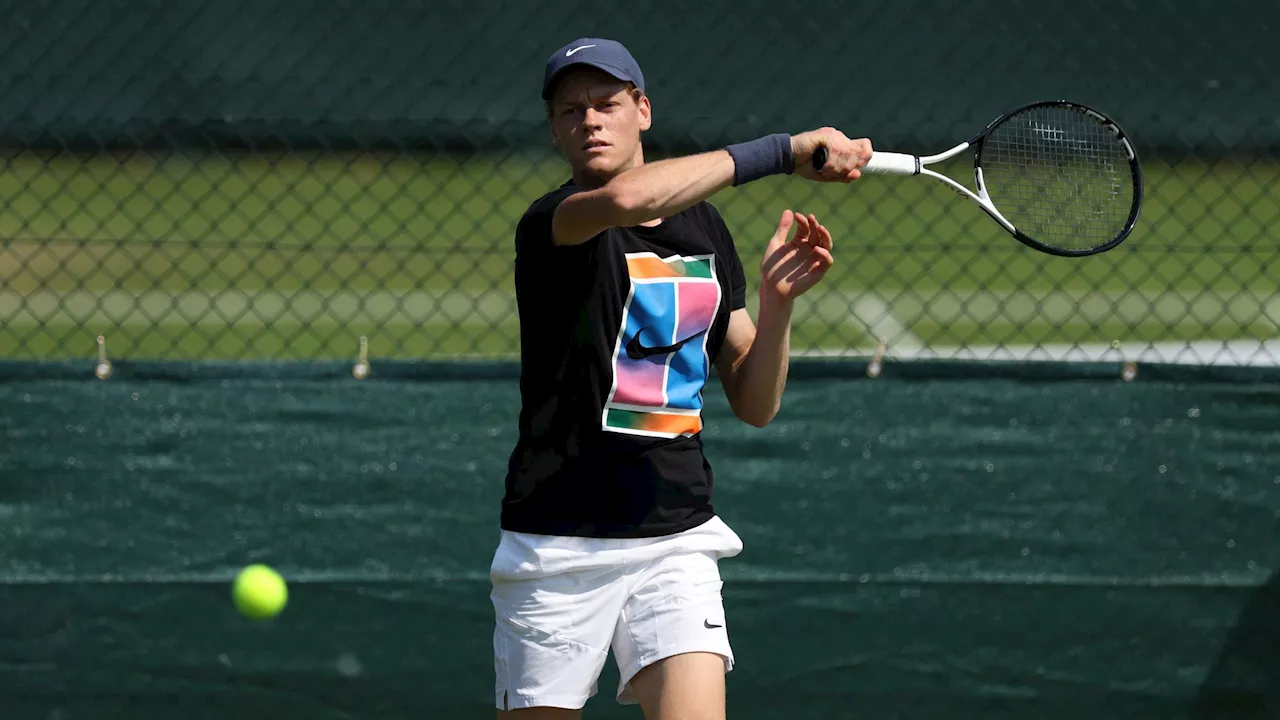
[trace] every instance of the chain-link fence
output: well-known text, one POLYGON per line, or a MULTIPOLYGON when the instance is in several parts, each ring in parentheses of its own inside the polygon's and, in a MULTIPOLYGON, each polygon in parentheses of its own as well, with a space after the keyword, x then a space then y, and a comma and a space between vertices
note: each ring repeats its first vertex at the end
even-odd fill
MULTIPOLYGON (((1146 174, 1147 197, 1138 230, 1114 252, 1083 260, 1052 259, 1016 244, 973 206, 934 182, 873 177, 835 187, 776 177, 715 196, 753 281, 762 247, 784 207, 815 213, 835 232, 838 266, 798 307, 792 344, 797 353, 870 354, 882 340, 889 356, 1095 358, 1270 364, 1280 359, 1280 94, 1269 40, 1280 19, 1276 3, 1118 3, 1093 0, 1024 6, 1006 2, 765 3, 583 2, 544 3, 257 0, 208 4, 191 0, 29 0, 4 3, 0 66, 0 358, 90 358, 101 335, 112 357, 167 359, 304 359, 351 357, 364 336, 373 357, 512 356, 519 350, 512 285, 513 225, 531 200, 566 179, 566 166, 551 152, 538 93, 543 61, 553 49, 578 36, 605 35, 625 41, 646 70, 656 121, 645 142, 650 157, 696 151, 763 134, 833 125, 886 149, 927 154, 948 148, 1003 111, 1033 100, 1063 98, 1094 105, 1114 116, 1135 139, 1146 174)), ((963 159, 943 170, 965 181, 971 175, 963 159)))

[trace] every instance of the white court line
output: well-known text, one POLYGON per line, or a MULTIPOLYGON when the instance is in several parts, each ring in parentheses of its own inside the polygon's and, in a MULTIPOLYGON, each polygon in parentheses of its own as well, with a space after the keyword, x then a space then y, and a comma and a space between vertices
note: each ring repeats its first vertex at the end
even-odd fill
MULTIPOLYGON (((871 309, 870 314, 856 313, 862 322, 870 327, 877 321, 890 328, 880 317, 882 310, 890 310, 895 318, 919 318, 943 325, 949 322, 976 322, 986 324, 1018 325, 1116 321, 1135 325, 1152 319, 1172 325, 1190 318, 1195 322, 1210 323, 1227 316, 1237 323, 1262 323, 1280 335, 1280 296, 1244 289, 1222 296, 1210 291, 1185 293, 1175 291, 1026 289, 999 290, 949 289, 919 291, 905 289, 889 291, 829 291, 811 303, 815 312, 826 319, 843 308, 844 312, 864 306, 871 309)), ((797 308, 797 316, 803 316, 808 309, 802 301, 797 308)), ((899 319, 894 322, 910 331, 899 319)))
MULTIPOLYGON (((1244 291, 1225 297, 1206 291, 1187 296, 1172 291, 1150 292, 1135 290, 1018 290, 999 291, 946 289, 920 292, 898 291, 885 297, 876 292, 829 292, 811 303, 813 315, 835 326, 853 320, 876 339, 886 341, 886 357, 902 359, 924 358, 1037 361, 1132 361, 1206 365, 1280 365, 1280 297, 1244 291), (1237 323, 1268 326, 1277 336, 1263 340, 1243 339, 1144 342, 1140 341, 1089 342, 1077 343, 928 345, 897 317, 928 317, 931 322, 945 325, 948 319, 988 326, 1033 326, 1038 324, 1101 323, 1118 319, 1136 325, 1144 322, 1212 322, 1224 316, 1237 323)), ((874 347, 803 350, 792 353, 798 357, 870 357, 874 347)), ((809 308, 797 307, 797 317, 804 317, 809 308)))
MULTIPOLYGON (((1262 322, 1280 333, 1280 296, 1243 291, 1224 298, 1212 293, 1180 294, 1175 292, 1031 290, 990 291, 974 290, 895 291, 820 289, 797 301, 796 319, 819 320, 835 325, 857 323, 872 336, 888 338, 901 347, 924 347, 902 318, 924 317, 941 324, 953 321, 1011 324, 1052 324, 1074 320, 1097 321, 1117 318, 1129 323, 1152 319, 1173 324, 1189 316, 1208 322, 1227 315, 1238 322, 1262 322)), ((225 322, 226 318, 205 318, 209 313, 233 317, 248 313, 260 317, 291 311, 296 316, 366 314, 378 317, 397 312, 408 322, 430 319, 433 313, 457 318, 474 311, 490 319, 505 319, 516 310, 514 295, 506 289, 387 290, 383 289, 283 290, 272 288, 222 288, 208 291, 196 289, 128 291, 119 288, 99 291, 42 289, 32 292, 0 291, 0 318, 40 322, 58 318, 87 318, 101 312, 122 322, 156 322, 159 317, 177 313, 180 320, 225 322)))
MULTIPOLYGON (((1012 291, 955 290, 890 292, 826 290, 797 305, 795 318, 802 321, 817 320, 836 326, 853 324, 876 339, 887 340, 887 357, 1000 360, 1098 361, 1125 360, 1195 364, 1280 365, 1280 297, 1243 293, 1224 298, 1203 292, 1190 297, 1171 292, 1109 291, 1012 291), (1189 315, 1203 322, 1226 316, 1237 322, 1259 323, 1275 329, 1277 337, 1261 340, 1209 340, 1105 343, 929 346, 899 318, 929 316, 938 324, 949 320, 1006 326, 1106 321, 1119 314, 1127 323, 1151 319, 1175 324, 1189 315)), ((0 291, 0 321, 16 324, 72 323, 89 326, 209 325, 287 323, 402 325, 475 322, 501 324, 516 322, 515 296, 505 290, 325 290, 227 289, 216 290, 144 291, 39 290, 31 293, 0 291)), ((796 357, 864 357, 873 353, 875 346, 794 351, 796 357)))
MULTIPOLYGON (((1269 367, 1280 366, 1280 337, 1264 340, 1204 340, 1118 343, 1118 347, 1108 343, 1064 343, 992 345, 934 346, 920 350, 897 348, 890 344, 886 349, 885 358, 906 360, 917 359, 995 360, 1029 361, 1114 362, 1125 361, 1196 365, 1255 366, 1269 367)), ((828 349, 821 348, 794 352, 795 357, 868 357, 871 353, 866 350, 828 349)))
POLYGON ((0 319, 17 324, 40 324, 69 321, 83 325, 224 325, 241 321, 259 325, 272 322, 339 323, 362 322, 404 324, 480 321, 488 324, 515 320, 516 306, 513 294, 500 290, 389 291, 317 290, 282 291, 271 289, 227 289, 212 291, 191 290, 127 292, 120 289, 100 292, 77 290, 62 292, 43 290, 31 293, 0 292, 0 319))
POLYGON ((846 325, 852 321, 864 332, 877 339, 887 339, 903 350, 920 351, 926 347, 924 342, 898 319, 887 300, 876 292, 822 291, 812 301, 798 303, 793 318, 806 321, 817 320, 832 326, 846 325))

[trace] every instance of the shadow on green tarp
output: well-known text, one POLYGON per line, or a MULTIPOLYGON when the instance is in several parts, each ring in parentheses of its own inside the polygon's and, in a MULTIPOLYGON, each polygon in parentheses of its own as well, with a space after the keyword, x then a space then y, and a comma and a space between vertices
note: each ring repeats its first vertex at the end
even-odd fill
MULTIPOLYGON (((867 378, 864 360, 796 360, 782 414, 764 430, 734 421, 717 386, 708 387, 706 447, 716 473, 716 509, 746 542, 743 554, 723 564, 730 631, 739 663, 729 679, 730 718, 1192 718, 1280 716, 1276 574, 1280 567, 1280 373, 1277 369, 1140 365, 1132 383, 1120 379, 1120 364, 888 362, 880 378, 867 378)), ((355 380, 349 363, 116 363, 108 380, 94 378, 92 362, 0 364, 0 718, 491 718, 492 672, 487 571, 518 404, 517 367, 509 363, 375 363, 369 379, 355 380), (253 623, 236 616, 227 592, 235 570, 256 560, 277 566, 291 583, 290 606, 273 622, 253 623)), ((641 717, 611 700, 617 671, 609 664, 587 718, 641 717)))

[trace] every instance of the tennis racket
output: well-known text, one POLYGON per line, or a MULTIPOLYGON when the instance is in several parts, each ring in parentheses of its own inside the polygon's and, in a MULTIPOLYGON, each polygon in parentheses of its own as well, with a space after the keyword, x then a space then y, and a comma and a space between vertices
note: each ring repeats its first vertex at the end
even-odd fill
MULTIPOLYGON (((1128 138, 1116 122, 1096 110, 1067 101, 1047 101, 1025 105, 998 117, 972 138, 938 155, 926 156, 876 151, 861 172, 890 175, 926 175, 941 181, 974 202, 1019 241, 1039 251, 1060 256, 1089 256, 1115 248, 1131 233, 1140 215, 1143 192, 1142 167, 1128 138), (928 167, 973 148, 976 192, 928 167)), ((820 171, 827 161, 827 148, 821 147, 813 154, 813 167, 820 171)))

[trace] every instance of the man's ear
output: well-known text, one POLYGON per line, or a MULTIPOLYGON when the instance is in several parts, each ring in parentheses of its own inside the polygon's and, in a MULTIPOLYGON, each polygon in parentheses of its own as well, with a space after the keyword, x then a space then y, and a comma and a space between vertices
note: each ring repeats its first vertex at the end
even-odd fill
POLYGON ((639 100, 639 111, 641 115, 640 128, 642 132, 648 130, 652 124, 652 108, 647 94, 642 94, 639 100))
POLYGON ((553 119, 553 112, 554 110, 552 101, 546 101, 545 106, 548 132, 550 136, 551 143, 553 147, 559 148, 559 142, 555 135, 553 119))

